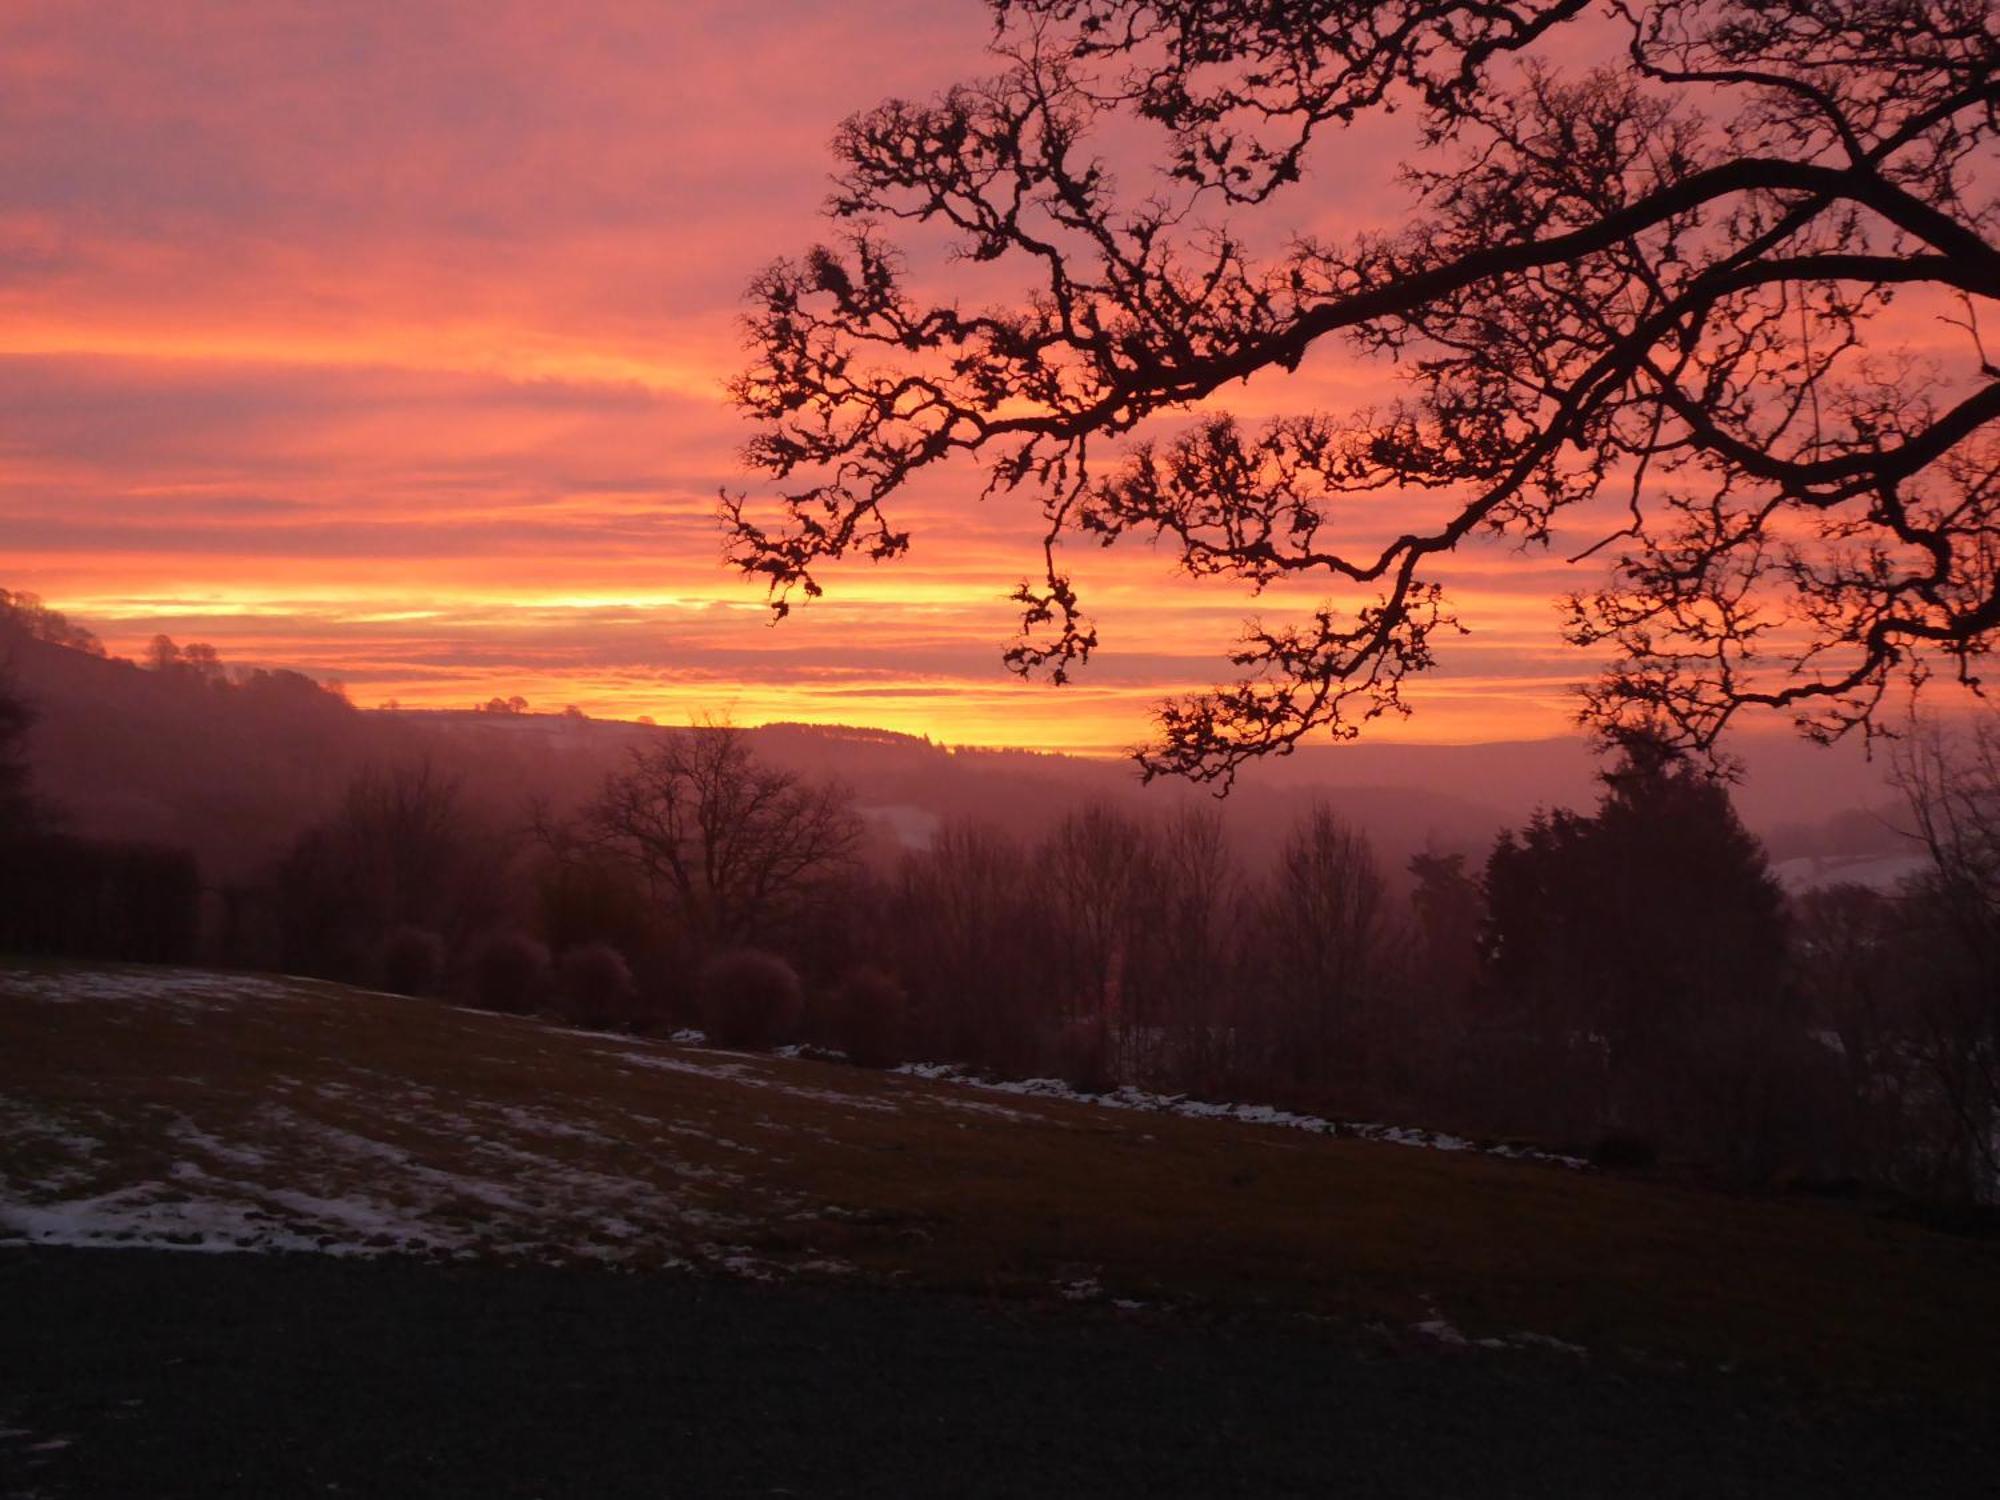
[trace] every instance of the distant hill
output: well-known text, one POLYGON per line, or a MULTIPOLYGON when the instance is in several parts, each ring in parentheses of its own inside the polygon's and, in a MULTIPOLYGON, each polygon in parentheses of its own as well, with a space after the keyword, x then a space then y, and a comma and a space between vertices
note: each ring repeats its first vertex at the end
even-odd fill
POLYGON ((0 665, 27 696, 37 716, 28 743, 37 791, 58 805, 71 829, 84 834, 168 843, 196 848, 211 876, 236 876, 269 855, 276 844, 324 809, 362 763, 407 751, 403 733, 297 673, 255 673, 236 684, 146 670, 132 663, 37 639, 0 627, 0 665))
MULTIPOLYGON (((249 879, 325 809, 362 767, 428 759, 463 778, 470 793, 504 819, 524 816, 532 800, 561 811, 588 796, 633 748, 676 729, 566 715, 362 709, 297 673, 227 670, 209 660, 149 669, 93 651, 86 631, 49 641, 0 616, 0 660, 38 710, 29 745, 40 790, 63 807, 77 832, 194 847, 210 880, 249 879)), ((1376 743, 1317 746, 1249 768, 1221 807, 1240 852, 1259 863, 1309 802, 1322 800, 1369 835, 1392 876, 1426 847, 1482 857, 1496 833, 1543 807, 1594 802, 1593 761, 1580 739, 1417 747, 1376 743)), ((777 764, 846 782, 877 829, 877 848, 920 847, 947 821, 974 820, 1032 839, 1078 806, 1110 804, 1141 814, 1214 803, 1210 789, 1163 781, 1141 788, 1129 763, 1022 751, 953 748, 887 730, 780 723, 751 731, 757 753, 777 764)), ((1753 742, 1738 805, 1779 857, 1862 863, 1908 849, 1891 827, 1882 769, 1846 747, 1828 751, 1786 739, 1753 742)))

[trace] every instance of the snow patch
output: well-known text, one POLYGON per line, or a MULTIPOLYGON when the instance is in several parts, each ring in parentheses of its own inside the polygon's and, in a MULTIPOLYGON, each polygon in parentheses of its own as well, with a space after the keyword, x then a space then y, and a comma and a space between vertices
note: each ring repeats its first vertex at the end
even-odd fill
POLYGON ((879 1113, 901 1113, 901 1106, 897 1101, 859 1093, 792 1083, 772 1074, 758 1071, 746 1063, 730 1061, 710 1063, 684 1057, 640 1052, 618 1052, 610 1055, 621 1061, 650 1069, 714 1078, 797 1098, 879 1113))
POLYGON ((1084 1094, 1060 1079, 989 1080, 951 1064, 906 1064, 895 1071, 926 1082, 947 1083, 980 1090, 1122 1110, 1170 1114, 1184 1118, 1224 1120, 1448 1152, 1466 1152, 1582 1169, 1588 1164, 1581 1158, 1506 1143, 1484 1144, 1446 1132, 1368 1122, 1339 1121, 1295 1112, 1269 1105, 1208 1101, 1187 1096, 1152 1093, 1129 1085, 1101 1094, 1084 1094))
POLYGON ((165 1004, 194 1009, 225 1009, 243 1002, 297 1001, 300 997, 290 984, 265 978, 191 970, 149 967, 143 970, 111 970, 13 971, 8 974, 8 992, 48 1004, 131 1003, 165 1004))
POLYGON ((1441 1347, 1453 1349, 1479 1348, 1496 1351, 1536 1349, 1560 1353, 1577 1358, 1588 1358, 1587 1348, 1549 1335, 1531 1332, 1519 1332, 1502 1336, 1469 1337, 1433 1309, 1433 1317, 1411 1325, 1411 1331, 1441 1347))

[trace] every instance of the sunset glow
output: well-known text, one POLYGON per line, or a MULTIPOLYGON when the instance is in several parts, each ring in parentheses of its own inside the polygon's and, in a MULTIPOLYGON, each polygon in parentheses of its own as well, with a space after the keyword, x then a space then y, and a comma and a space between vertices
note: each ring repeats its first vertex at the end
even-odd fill
MULTIPOLYGON (((113 5, 18 12, 0 25, 0 433, 0 584, 36 591, 132 655, 156 632, 213 643, 227 660, 290 667, 344 682, 357 703, 463 707, 499 693, 602 715, 856 722, 967 742, 1109 752, 1146 737, 1151 702, 1227 674, 1222 656, 1249 613, 1311 607, 1314 592, 1254 601, 1228 584, 1188 585, 1147 549, 1075 556, 1073 565, 1103 632, 1102 654, 1065 690, 1012 680, 998 659, 1017 622, 1006 593, 1036 562, 1037 519, 1028 507, 978 503, 971 469, 930 479, 898 517, 916 533, 914 555, 891 568, 837 570, 827 596, 773 629, 756 587, 721 566, 716 492, 747 483, 736 451, 747 432, 721 393, 742 358, 735 320, 744 283, 764 260, 813 241, 834 124, 891 92, 922 94, 983 70, 987 18, 978 6, 597 6, 586 21, 525 4, 381 5, 317 8, 113 5)), ((1452 643, 1400 737, 1461 741, 1559 732, 1582 664, 1558 642, 1551 599, 1576 583, 1556 557, 1494 551, 1461 558, 1445 578, 1473 635, 1452 643)), ((1366 399, 1381 376, 1326 354, 1295 379, 1231 393, 1244 414, 1366 399)), ((1381 213, 1394 159, 1329 167, 1322 218, 1381 213)))

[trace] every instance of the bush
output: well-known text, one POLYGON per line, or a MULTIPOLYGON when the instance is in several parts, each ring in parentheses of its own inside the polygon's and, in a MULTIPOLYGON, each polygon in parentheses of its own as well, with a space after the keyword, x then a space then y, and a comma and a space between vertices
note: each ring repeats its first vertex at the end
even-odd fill
POLYGON ((700 974, 699 995, 704 1028, 711 1044, 731 1048, 766 1049, 792 1039, 803 1012, 803 994, 798 976, 785 960, 764 951, 746 948, 723 952, 710 959, 700 974))
POLYGON ((472 954, 470 975, 473 1003, 482 1008, 510 1014, 524 1014, 533 1010, 542 990, 551 960, 546 946, 521 933, 495 933, 483 939, 472 954))
POLYGON ((563 1019, 584 1027, 614 1027, 630 1021, 635 993, 633 977, 624 957, 608 944, 594 943, 573 947, 563 954, 556 970, 557 1010, 563 1019))
POLYGON ((1628 1132, 1611 1132, 1600 1137, 1591 1147, 1588 1158, 1592 1165, 1605 1170, 1642 1170, 1654 1167, 1658 1159, 1657 1149, 1650 1140, 1628 1132))
POLYGON ((884 970, 864 966, 854 971, 833 993, 825 1030, 828 1042, 861 1067, 891 1068, 905 1060, 902 1052, 907 1007, 906 996, 899 982, 884 970))
POLYGON ((1061 1078, 1080 1094, 1103 1094, 1117 1087, 1110 1029, 1101 1017, 1067 1022, 1056 1037, 1057 1065, 1061 1078))
POLYGON ((375 968, 381 988, 389 992, 412 996, 433 996, 440 992, 445 966, 445 944, 436 932, 412 926, 403 926, 390 930, 377 949, 375 968))

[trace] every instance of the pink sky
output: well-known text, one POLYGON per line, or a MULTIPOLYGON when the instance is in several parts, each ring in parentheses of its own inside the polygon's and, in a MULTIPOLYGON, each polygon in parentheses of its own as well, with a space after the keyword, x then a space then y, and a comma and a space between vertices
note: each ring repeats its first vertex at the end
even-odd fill
MULTIPOLYGON (((357 701, 456 706, 519 692, 536 706, 675 720, 697 711, 881 725, 955 741, 1106 750, 1142 740, 1157 695, 1210 682, 1252 602, 1229 586, 1175 582, 1164 556, 1137 549, 1074 558, 1105 639, 1101 657, 1067 690, 1019 683, 999 666, 1016 617, 1004 595, 1033 563, 1034 515, 976 503, 970 470, 933 477, 902 510, 918 541, 904 564, 835 570, 828 596, 773 630, 755 587, 721 567, 715 491, 747 482, 734 455, 747 430, 720 395, 741 357, 735 323, 743 284, 766 258, 811 243, 836 121, 890 93, 923 93, 985 70, 986 12, 971 0, 836 6, 408 0, 99 3, 9 8, 0 34, 0 584, 37 591, 131 654, 155 631, 346 682, 357 701)), ((1445 574, 1474 635, 1453 645, 1400 736, 1465 741, 1558 732, 1581 661, 1558 642, 1551 599, 1582 581, 1549 556, 1468 555, 1445 574)), ((1394 161, 1349 146, 1297 210, 1333 221, 1382 213, 1394 161)), ((1327 355, 1285 389, 1252 388, 1236 410, 1303 409, 1381 378, 1327 355)))

